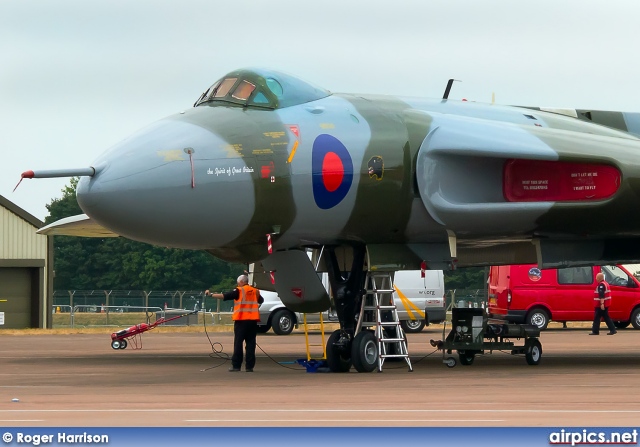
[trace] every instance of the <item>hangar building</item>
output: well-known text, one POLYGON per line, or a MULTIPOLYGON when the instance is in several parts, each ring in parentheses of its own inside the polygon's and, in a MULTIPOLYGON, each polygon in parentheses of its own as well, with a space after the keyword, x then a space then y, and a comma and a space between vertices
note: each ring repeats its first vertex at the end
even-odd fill
POLYGON ((52 322, 53 270, 53 239, 47 236, 36 234, 37 230, 43 226, 43 222, 0 195, 0 329, 41 328, 51 327, 52 322))

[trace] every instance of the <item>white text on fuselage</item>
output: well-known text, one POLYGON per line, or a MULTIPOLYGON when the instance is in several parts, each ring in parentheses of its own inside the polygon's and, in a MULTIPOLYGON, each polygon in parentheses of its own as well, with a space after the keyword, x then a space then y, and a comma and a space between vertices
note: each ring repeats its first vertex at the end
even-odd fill
POLYGON ((211 169, 210 167, 207 171, 207 175, 214 175, 218 176, 223 175, 232 176, 241 174, 245 174, 254 173, 254 169, 251 167, 228 167, 224 168, 217 168, 211 169))

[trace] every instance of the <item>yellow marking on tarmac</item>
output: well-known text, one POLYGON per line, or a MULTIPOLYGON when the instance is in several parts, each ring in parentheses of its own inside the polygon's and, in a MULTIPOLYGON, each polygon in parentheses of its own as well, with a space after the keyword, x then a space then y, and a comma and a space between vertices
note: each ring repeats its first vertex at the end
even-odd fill
POLYGON ((165 162, 177 161, 181 161, 185 160, 184 156, 183 158, 184 152, 180 150, 168 150, 164 151, 157 151, 158 156, 163 157, 165 162))
POLYGON ((409 318, 413 320, 417 319, 413 314, 412 308, 416 313, 423 318, 425 318, 424 311, 421 311, 414 303, 409 300, 403 292, 401 292, 399 288, 394 284, 394 288, 396 291, 409 316, 409 318))
POLYGON ((7 300, 5 299, 0 299, 0 302, 7 302, 7 300))
POLYGON ((297 139, 294 143, 292 150, 287 161, 289 163, 291 163, 294 157, 296 152, 299 145, 299 141, 297 139))

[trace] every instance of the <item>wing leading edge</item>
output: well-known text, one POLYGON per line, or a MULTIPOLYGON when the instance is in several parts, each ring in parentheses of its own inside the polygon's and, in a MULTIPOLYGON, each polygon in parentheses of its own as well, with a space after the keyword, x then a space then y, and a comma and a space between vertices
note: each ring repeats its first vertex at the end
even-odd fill
POLYGON ((97 237, 101 238, 110 237, 119 237, 119 235, 101 226, 85 214, 81 214, 64 218, 45 226, 37 231, 37 233, 50 236, 55 235, 75 236, 84 237, 97 237))

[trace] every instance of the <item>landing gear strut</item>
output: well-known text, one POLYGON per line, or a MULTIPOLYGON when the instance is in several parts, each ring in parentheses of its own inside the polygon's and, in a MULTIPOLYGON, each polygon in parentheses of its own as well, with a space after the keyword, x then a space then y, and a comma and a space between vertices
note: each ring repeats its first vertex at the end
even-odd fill
MULTIPOLYGON (((370 345, 363 337, 356 338, 358 342, 354 345, 354 336, 356 328, 356 315, 362 302, 364 279, 364 261, 366 253, 365 246, 358 245, 353 247, 353 260, 350 272, 345 277, 340 269, 334 247, 326 247, 326 261, 330 284, 333 291, 337 314, 340 325, 340 329, 331 334, 327 343, 327 362, 331 372, 348 372, 352 364, 352 360, 360 366, 365 366, 369 365, 370 345)), ((375 360, 372 365, 375 367, 375 360)))

